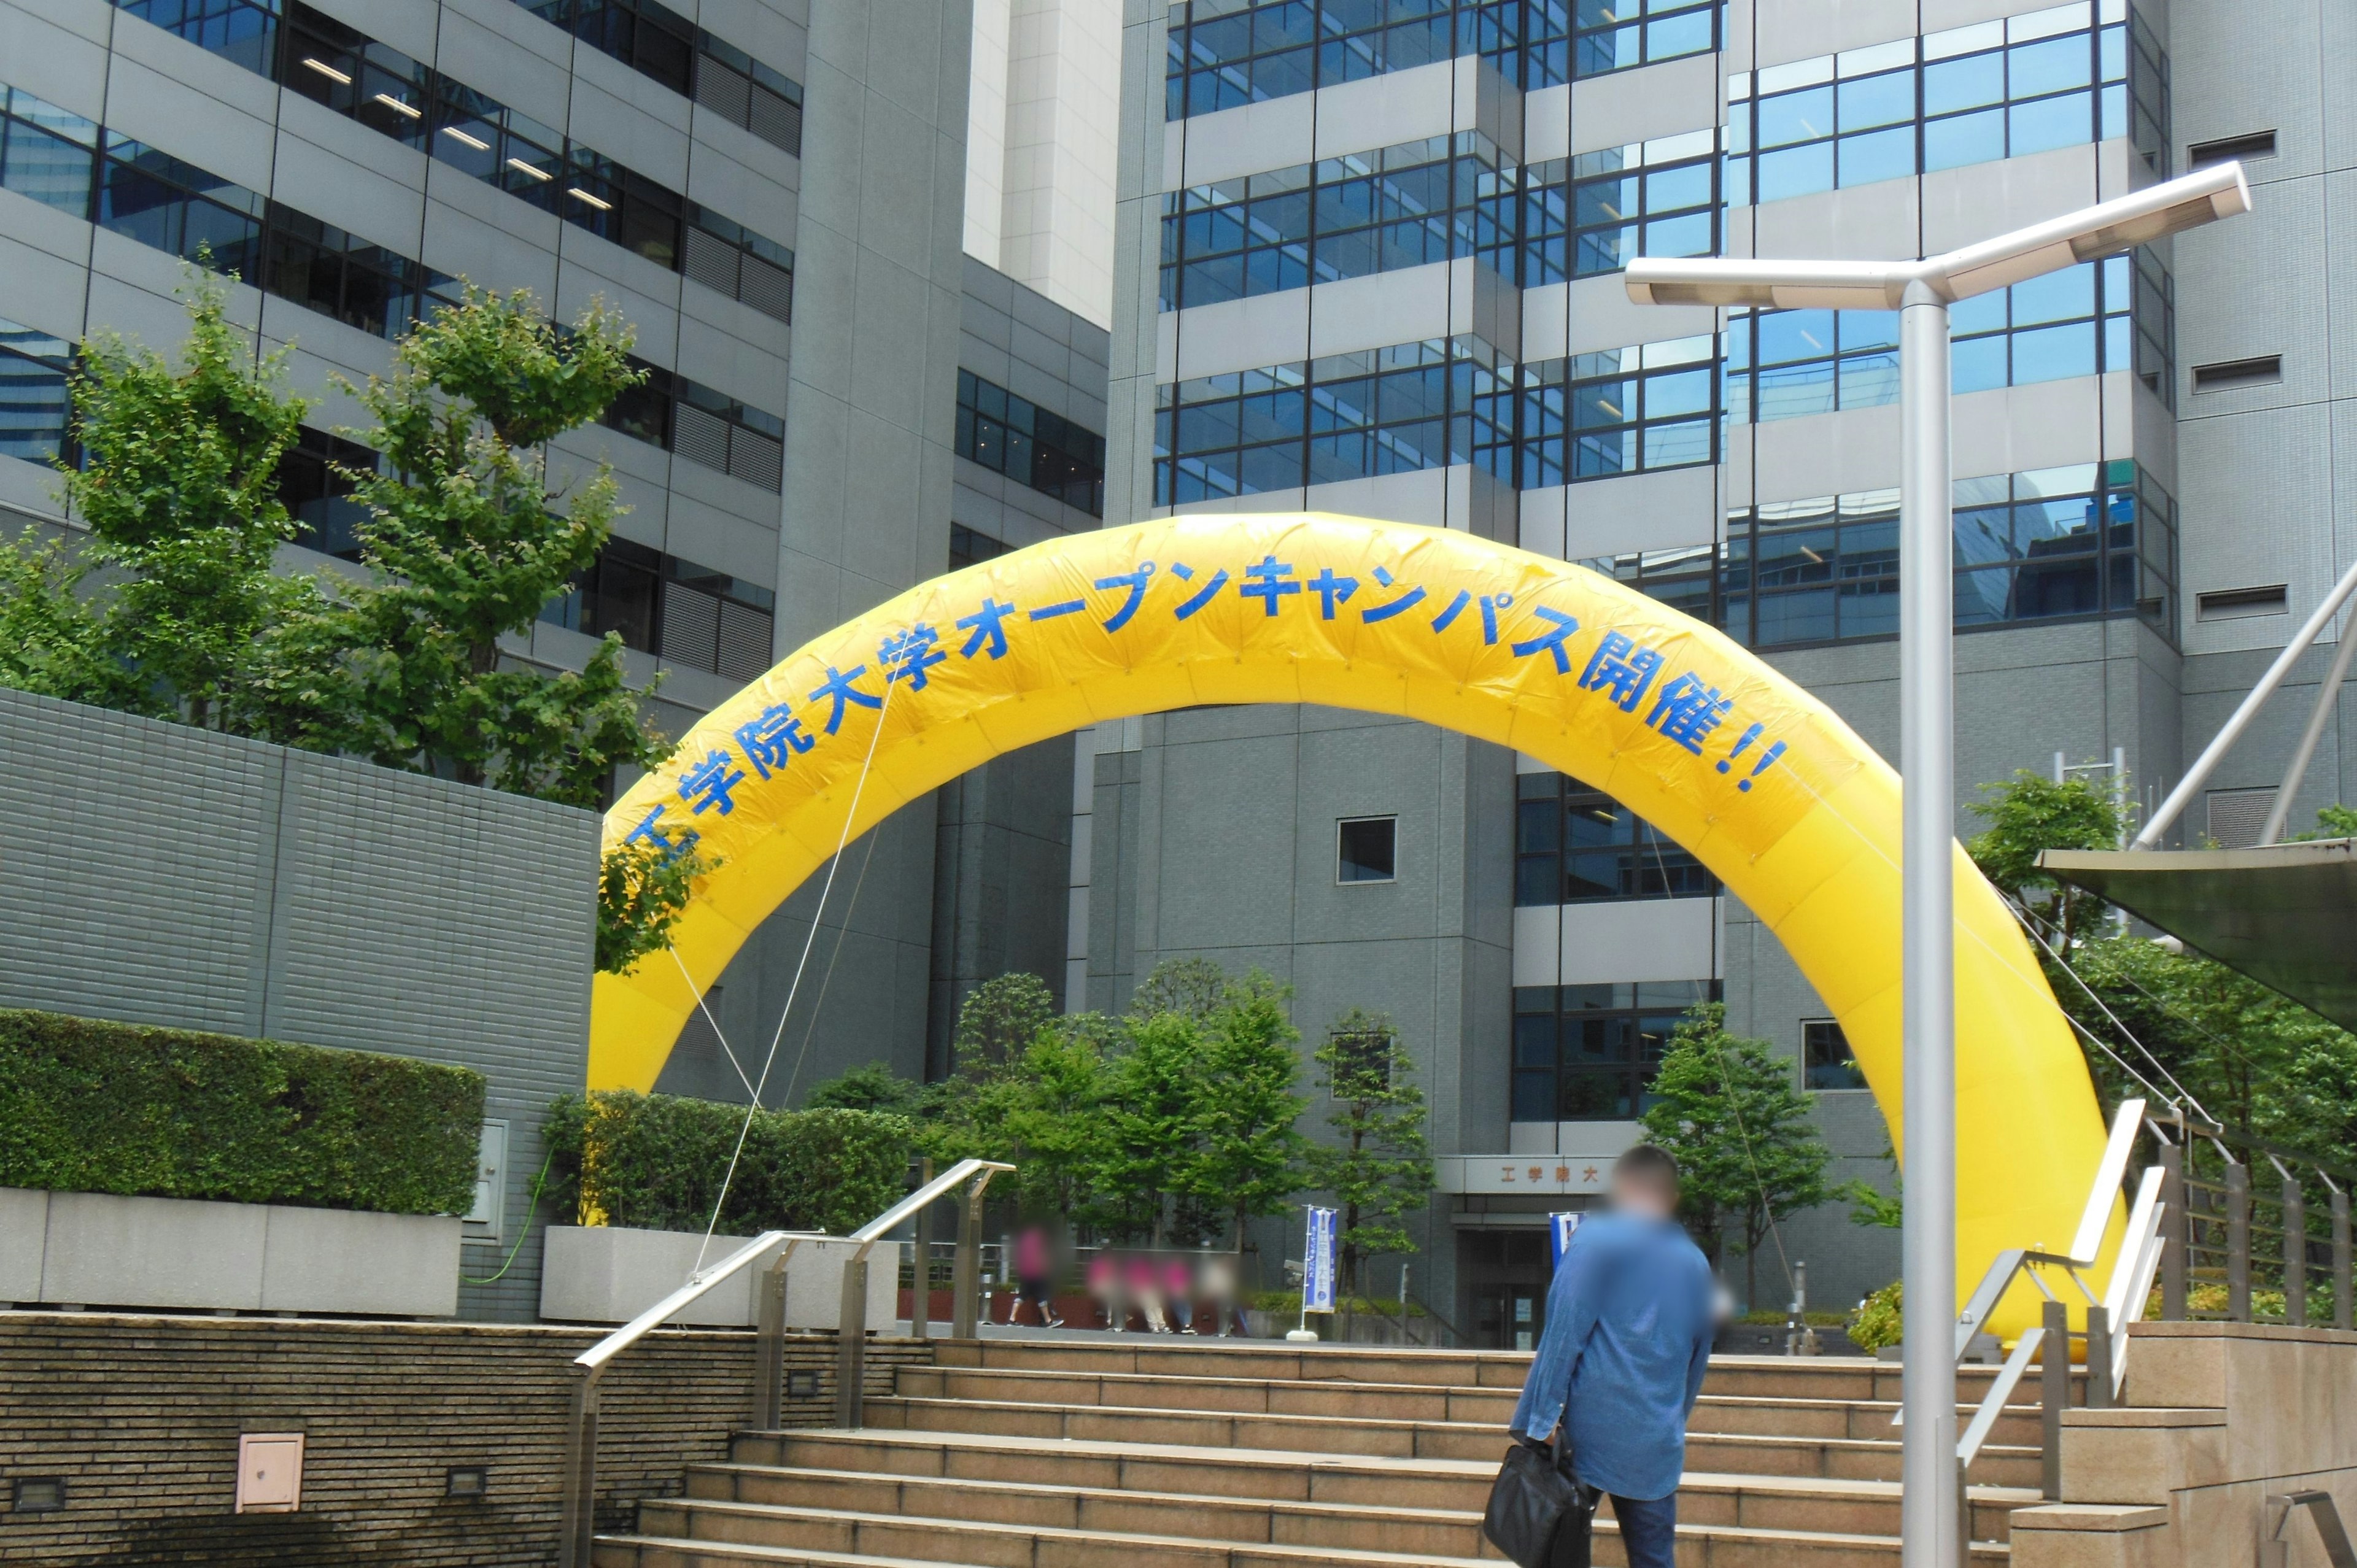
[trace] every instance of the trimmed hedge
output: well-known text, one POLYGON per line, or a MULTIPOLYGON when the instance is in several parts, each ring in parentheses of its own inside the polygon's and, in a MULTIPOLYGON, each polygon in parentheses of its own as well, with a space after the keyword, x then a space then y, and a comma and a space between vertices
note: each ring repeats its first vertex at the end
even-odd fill
POLYGON ((472 1208, 486 1080, 473 1069, 372 1053, 102 1021, 40 1012, 0 1010, 0 1187, 283 1204, 407 1214, 463 1214, 472 1208))
MULTIPOLYGON (((554 1101, 543 1132, 552 1154, 551 1195, 558 1208, 588 1221, 635 1229, 703 1231, 746 1121, 746 1107, 690 1098, 603 1090, 554 1101)), ((877 1112, 821 1109, 756 1112, 718 1220, 720 1231, 748 1234, 770 1229, 809 1229, 843 1235, 877 1217, 904 1195, 913 1126, 906 1117, 877 1112)))

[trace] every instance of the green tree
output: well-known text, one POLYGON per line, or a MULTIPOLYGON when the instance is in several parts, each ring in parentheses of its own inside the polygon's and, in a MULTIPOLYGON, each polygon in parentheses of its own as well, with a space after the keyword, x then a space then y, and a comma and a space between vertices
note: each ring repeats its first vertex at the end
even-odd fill
POLYGON ((599 972, 628 975, 643 957, 669 946, 671 929, 684 912, 695 881, 718 865, 694 850, 673 854, 651 844, 622 845, 606 854, 601 861, 595 965, 599 972))
POLYGON ((1012 972, 985 980, 962 1003, 952 1037, 952 1061, 953 1071, 962 1075, 971 1069, 1002 1067, 1015 1061, 1058 1014, 1053 994, 1042 978, 1027 972, 1012 972))
POLYGON ((1094 1015, 1081 1015, 1059 1020, 1038 1034, 1020 1058, 1019 1091, 1005 1097, 1002 1121, 1009 1161, 1017 1165, 1016 1185, 1023 1208, 1030 1213, 1067 1219, 1089 1218, 1094 1203, 1106 1136, 1105 1119, 1110 1085, 1105 1047, 1110 1021, 1094 1015))
POLYGON ((1131 1018, 1145 1018, 1165 1014, 1176 1014, 1200 1021, 1207 1019, 1228 1000, 1232 981, 1226 971, 1214 961, 1199 957, 1164 959, 1156 965, 1132 993, 1128 1012, 1131 1018))
POLYGON ((1196 1207, 1222 1215, 1240 1248, 1248 1219, 1283 1213, 1302 1183, 1307 1141, 1295 1125, 1308 1101, 1296 1091, 1301 1070, 1296 1047, 1299 1037, 1287 1015, 1290 989, 1254 969, 1240 983, 1224 984, 1221 1000, 1206 1019, 1193 1112, 1197 1146, 1185 1186, 1196 1207))
POLYGON ((1414 1064, 1387 1015, 1352 1008, 1338 1019, 1313 1056, 1334 1106, 1327 1120, 1338 1141, 1312 1147, 1307 1165, 1309 1185, 1332 1195, 1339 1208, 1340 1290, 1345 1297, 1361 1294, 1363 1263, 1377 1255, 1414 1252, 1417 1249, 1401 1217, 1428 1203, 1436 1179, 1426 1131, 1426 1112, 1423 1091, 1412 1080, 1414 1064))
POLYGON ((58 542, 38 548, 29 531, 0 549, 0 681, 51 694, 244 734, 269 733, 254 701, 261 634, 278 622, 310 615, 319 601, 312 581, 274 574, 275 550, 295 534, 295 523, 276 494, 279 458, 296 440, 307 403, 284 392, 285 349, 256 359, 250 336, 226 319, 227 283, 196 264, 179 291, 190 322, 178 365, 107 332, 87 339, 70 387, 81 465, 60 464, 63 495, 90 532, 78 551, 58 542))
POLYGON ((2302 841, 2357 837, 2357 809, 2336 803, 2319 809, 2316 829, 2290 837, 2302 841))
MULTIPOLYGON (((568 489, 549 488, 544 444, 595 419, 642 375, 628 366, 631 331, 599 303, 560 331, 525 290, 504 295, 468 287, 462 304, 441 310, 394 345, 395 371, 356 391, 376 424, 364 439, 383 456, 381 468, 345 470, 370 517, 359 532, 372 581, 346 586, 331 624, 341 654, 320 677, 290 676, 278 686, 284 726, 391 765, 593 809, 603 800, 617 765, 651 767, 668 754, 623 682, 622 641, 609 633, 582 670, 549 676, 504 660, 499 639, 528 631, 544 606, 596 559, 616 516, 616 484, 604 466, 568 489)), ((318 669, 321 639, 306 634, 283 650, 285 671, 318 669)))
POLYGON ((1697 1240, 1716 1265, 1730 1246, 1746 1257, 1748 1302, 1757 1302, 1757 1252, 1775 1224, 1791 1214, 1825 1201, 1828 1154, 1811 1120, 1810 1100, 1796 1088, 1792 1063, 1775 1058, 1766 1042, 1732 1036, 1726 1031, 1724 1004, 1707 1003, 1694 1007, 1681 1022, 1656 1073, 1652 1091, 1658 1100, 1641 1118, 1650 1139, 1675 1156, 1681 1167, 1684 1208, 1697 1240))
POLYGON ((879 1061, 861 1065, 813 1086, 804 1098, 804 1108, 867 1111, 907 1116, 914 1116, 921 1098, 921 1086, 895 1073, 888 1064, 879 1061))
POLYGON ((2067 951, 2103 904, 2093 897, 2050 876, 2036 863, 2045 849, 2108 850, 2120 844, 2123 821, 2118 783, 2092 781, 2082 774, 2059 784, 2026 768, 2003 784, 1983 786, 1982 798, 1966 808, 1989 825, 1965 846, 1983 874, 2003 893, 2044 923, 2045 935, 2060 929, 2067 951))
POLYGON ((1098 1167, 1095 1213, 1110 1230, 1160 1246, 1171 1239, 1199 1240, 1203 1217, 1200 1208, 1182 1202, 1192 1193, 1200 1145, 1206 1032, 1201 1023, 1180 1013, 1165 1013, 1128 1022, 1127 1049, 1110 1062, 1104 1108, 1103 1153, 1098 1167))

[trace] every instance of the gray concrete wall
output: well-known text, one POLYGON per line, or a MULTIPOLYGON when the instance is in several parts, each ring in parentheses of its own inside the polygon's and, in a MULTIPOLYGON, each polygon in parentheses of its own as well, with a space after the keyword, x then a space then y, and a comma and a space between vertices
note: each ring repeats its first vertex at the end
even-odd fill
MULTIPOLYGON (((1504 1144, 1510 997, 1512 757, 1498 747, 1419 724, 1318 705, 1197 708, 1142 720, 1137 750, 1114 751, 1098 732, 1086 1005, 1117 1013, 1154 963, 1171 957, 1207 956, 1236 974, 1256 967, 1292 985, 1308 1108, 1303 1130, 1325 1138, 1329 1107, 1308 1058, 1337 1017, 1353 1005, 1389 1013, 1418 1068, 1436 1154, 1504 1144), (1392 883, 1340 884, 1337 878, 1337 822, 1377 814, 1396 816, 1398 877, 1392 883)), ((1445 1198, 1408 1222, 1418 1240, 1417 1292, 1444 1305, 1453 1299, 1455 1252, 1445 1198)), ((1283 1283, 1276 1261, 1299 1252, 1289 1219, 1254 1227, 1271 1288, 1283 1283)), ((1386 1263, 1377 1283, 1395 1283, 1386 1263)))
MULTIPOLYGON (((490 1079, 486 1114, 510 1127, 500 1239, 464 1247, 464 1274, 491 1277, 524 1230, 543 1153, 538 1129, 548 1101, 583 1083, 594 934, 597 818, 579 810, 0 689, 0 804, 11 827, 0 860, 0 1004, 385 1052, 473 1066, 490 1079)), ((461 1287, 461 1316, 529 1321, 537 1308, 538 1222, 498 1284, 461 1287)))

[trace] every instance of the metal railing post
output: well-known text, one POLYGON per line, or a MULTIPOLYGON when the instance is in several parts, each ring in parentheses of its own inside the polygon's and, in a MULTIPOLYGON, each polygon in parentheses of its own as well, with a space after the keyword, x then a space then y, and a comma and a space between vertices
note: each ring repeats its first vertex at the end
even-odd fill
POLYGON ((2298 1183, 2287 1175, 2282 1184, 2281 1216, 2283 1230, 2283 1260, 2286 1324, 2290 1326, 2305 1326, 2307 1322, 2307 1241, 2304 1195, 2298 1183))
POLYGON ((953 1281, 952 1337, 963 1339, 977 1337, 977 1315, 980 1283, 980 1236, 985 1187, 977 1181, 963 1197, 960 1213, 953 1281))
POLYGON ((571 1399, 565 1470, 559 1568, 591 1568, 595 1528, 596 1455, 598 1412, 597 1372, 591 1369, 576 1383, 571 1399))
MULTIPOLYGON (((930 1301, 930 1273, 933 1225, 931 1205, 928 1204, 918 1211, 914 1219, 914 1267, 912 1274, 914 1284, 911 1313, 911 1337, 920 1341, 931 1338, 930 1301)), ((920 1189, 931 1184, 935 1175, 932 1159, 927 1155, 920 1160, 920 1189)))
POLYGON ((2044 1335, 2041 1351, 2042 1495, 2050 1501, 2061 1499, 2061 1414, 2070 1403, 2070 1334, 2066 1304, 2050 1299, 2042 1306, 2044 1335))
POLYGON ((2232 1161, 2226 1170, 2228 1253, 2227 1265, 2228 1316, 2231 1321, 2246 1322, 2251 1320, 2250 1244, 2251 1213, 2250 1171, 2246 1164, 2232 1161))
POLYGON ((2334 1327, 2347 1331, 2352 1325, 2352 1270, 2350 1197, 2345 1191, 2336 1189, 2331 1196, 2331 1240, 2333 1258, 2334 1327))
POLYGON ((2164 1174, 2160 1200, 2166 1207, 2161 1271, 2162 1320, 2181 1321, 2187 1316, 2188 1253, 2191 1234, 2191 1223, 2185 1203, 2185 1147, 2173 1144, 2161 1149, 2159 1162, 2164 1174))
POLYGON ((784 1363, 784 1337, 787 1289, 786 1258, 781 1254, 759 1278, 757 1308, 757 1341, 750 1428, 757 1431, 775 1431, 781 1426, 785 1379, 784 1363))
POLYGON ((2108 1409, 2113 1407, 2113 1347, 2109 1310, 2102 1305, 2091 1304, 2086 1310, 2086 1409, 2108 1409))
POLYGON ((864 1376, 866 1360, 868 1260, 863 1255, 846 1261, 843 1269, 836 1362, 835 1427, 856 1430, 864 1424, 864 1376))

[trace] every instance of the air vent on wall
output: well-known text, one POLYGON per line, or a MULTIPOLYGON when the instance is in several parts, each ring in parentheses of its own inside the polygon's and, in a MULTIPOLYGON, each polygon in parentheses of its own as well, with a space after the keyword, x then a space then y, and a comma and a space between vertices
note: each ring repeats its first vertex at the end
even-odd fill
POLYGON ((2190 170, 2198 170, 2208 166, 2233 161, 2251 161, 2276 156, 2276 132, 2271 130, 2241 134, 2193 145, 2187 149, 2190 170))
POLYGON ((2267 355, 2196 366, 2192 373, 2193 392, 2200 393, 2279 382, 2282 379, 2282 356, 2267 355))
POLYGON ((2209 837, 2218 847, 2230 850, 2249 848, 2257 845, 2278 791, 2276 786, 2209 790, 2206 795, 2209 837))
POLYGON ((2204 621, 2255 616, 2287 613, 2287 588, 2284 584, 2204 592, 2198 595, 2197 618, 2204 621))

